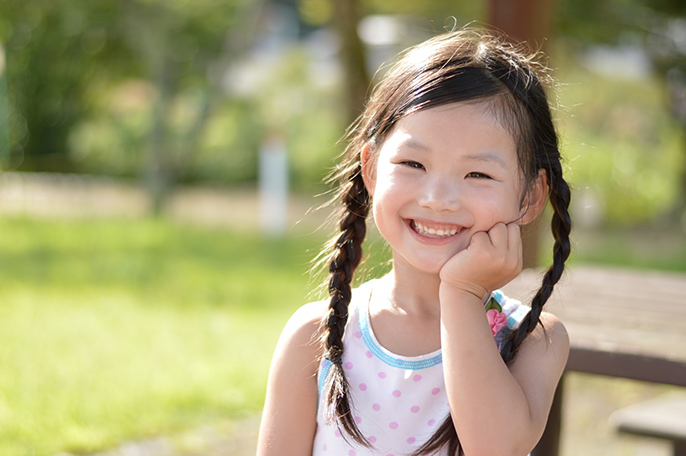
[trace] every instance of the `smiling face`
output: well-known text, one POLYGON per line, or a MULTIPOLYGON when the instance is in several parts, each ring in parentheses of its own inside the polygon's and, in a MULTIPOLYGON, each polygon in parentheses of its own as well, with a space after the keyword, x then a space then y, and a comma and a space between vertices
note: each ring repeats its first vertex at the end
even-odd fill
POLYGON ((474 232, 489 231, 498 222, 528 221, 534 215, 522 208, 523 183, 515 142, 511 134, 498 122, 485 103, 455 103, 415 112, 401 119, 386 138, 375 157, 367 146, 362 153, 363 177, 373 201, 373 214, 378 229, 393 249, 394 262, 426 273, 437 274, 445 263, 456 254, 467 247, 474 232))

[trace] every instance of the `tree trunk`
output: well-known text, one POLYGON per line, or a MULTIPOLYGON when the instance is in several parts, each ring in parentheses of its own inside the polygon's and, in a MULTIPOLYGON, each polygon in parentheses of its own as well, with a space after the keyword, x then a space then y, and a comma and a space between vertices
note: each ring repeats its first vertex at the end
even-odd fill
POLYGON ((364 46, 357 32, 359 20, 358 0, 334 0, 335 12, 334 23, 341 39, 341 59, 344 70, 344 93, 347 125, 351 124, 363 111, 370 81, 367 73, 364 46))
POLYGON ((0 42, 0 169, 6 169, 9 164, 10 152, 9 129, 9 106, 7 86, 7 80, 5 68, 5 53, 4 48, 0 42))
POLYGON ((540 49, 545 47, 545 40, 550 34, 552 10, 552 0, 489 0, 488 22, 491 26, 504 32, 514 41, 519 42, 526 41, 534 49, 540 49))
POLYGON ((169 158, 169 145, 167 126, 167 115, 169 104, 173 91, 168 57, 161 50, 162 54, 159 60, 157 71, 157 80, 158 98, 153 109, 153 124, 148 155, 145 170, 145 183, 151 198, 152 208, 152 214, 157 217, 162 213, 167 195, 172 185, 172 179, 169 158))

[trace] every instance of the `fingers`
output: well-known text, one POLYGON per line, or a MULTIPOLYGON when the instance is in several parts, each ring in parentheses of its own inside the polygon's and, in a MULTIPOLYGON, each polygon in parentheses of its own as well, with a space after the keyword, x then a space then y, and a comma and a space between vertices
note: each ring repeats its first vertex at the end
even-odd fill
POLYGON ((476 235, 487 234, 490 244, 497 249, 512 250, 516 253, 521 249, 521 236, 519 224, 513 222, 508 224, 498 223, 491 228, 487 233, 476 233, 472 238, 476 237, 478 242, 482 242, 484 238, 476 235))
POLYGON ((508 248, 508 235, 509 237, 508 227, 503 223, 498 223, 491 228, 488 232, 488 235, 492 245, 497 249, 508 248))
POLYGON ((501 287, 513 279, 522 271, 522 245, 519 225, 515 223, 498 223, 487 231, 478 232, 473 234, 468 248, 464 251, 459 253, 444 265, 440 275, 443 282, 456 286, 479 296, 479 292, 485 290, 489 292, 501 287))
POLYGON ((498 223, 491 228, 488 232, 476 233, 472 239, 474 247, 478 248, 490 258, 489 261, 493 262, 493 266, 498 269, 510 271, 516 275, 518 275, 522 268, 522 246, 520 228, 517 223, 498 223))

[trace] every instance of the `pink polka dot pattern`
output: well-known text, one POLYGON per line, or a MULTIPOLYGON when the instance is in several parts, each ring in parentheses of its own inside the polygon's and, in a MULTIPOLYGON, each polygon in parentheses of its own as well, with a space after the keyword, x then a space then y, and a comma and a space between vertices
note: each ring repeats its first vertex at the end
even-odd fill
MULTIPOLYGON (((335 423, 326 423, 323 413, 318 414, 315 444, 310 446, 313 456, 372 456, 408 456, 418 449, 442 424, 449 411, 440 351, 418 357, 400 357, 380 346, 373 333, 369 318, 369 293, 358 293, 349 307, 349 319, 344 338, 346 349, 340 365, 350 386, 349 395, 357 410, 349 416, 372 447, 368 449, 351 440, 343 429, 338 430, 335 423)), ((320 363, 317 379, 319 390, 319 406, 322 411, 331 364, 325 360, 320 363)))

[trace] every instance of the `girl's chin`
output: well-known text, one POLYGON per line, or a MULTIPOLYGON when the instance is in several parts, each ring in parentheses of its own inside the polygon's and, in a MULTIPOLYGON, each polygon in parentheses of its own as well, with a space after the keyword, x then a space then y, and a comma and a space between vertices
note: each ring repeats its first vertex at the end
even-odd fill
POLYGON ((411 271, 414 273, 419 273, 427 275, 433 275, 438 276, 442 268, 451 258, 433 259, 409 259, 400 255, 394 254, 393 265, 394 269, 400 268, 407 271, 411 271))

